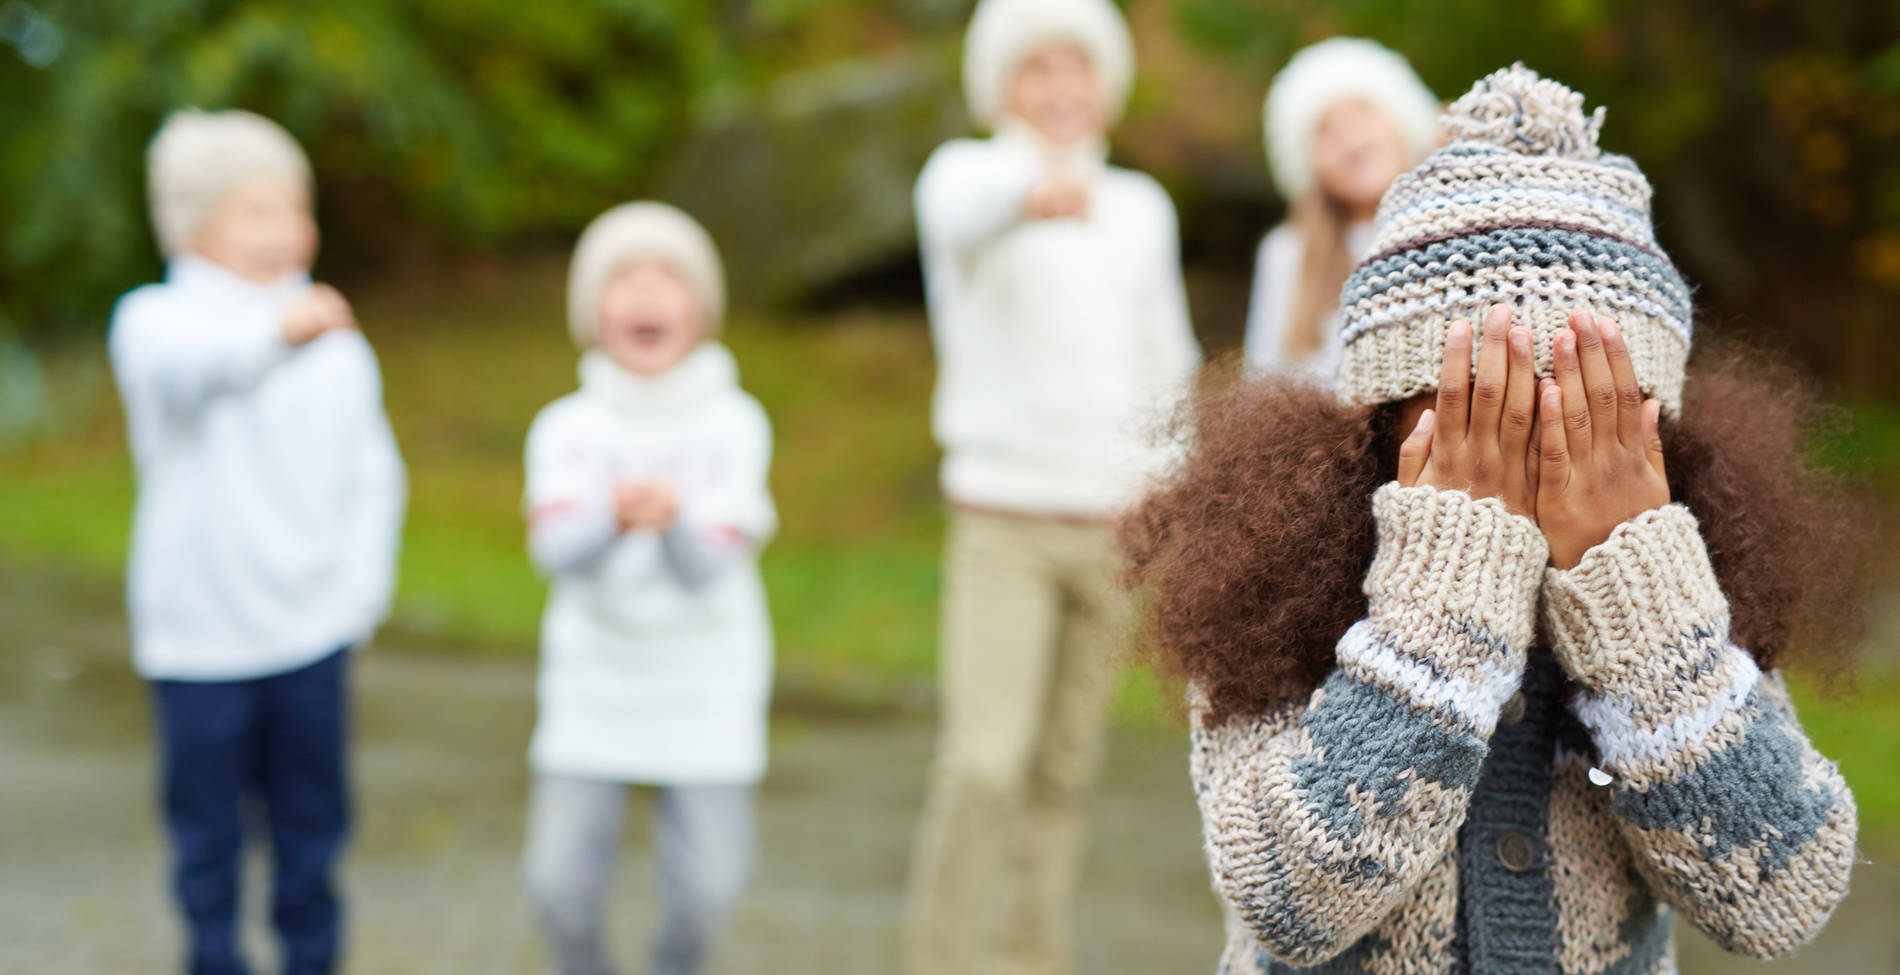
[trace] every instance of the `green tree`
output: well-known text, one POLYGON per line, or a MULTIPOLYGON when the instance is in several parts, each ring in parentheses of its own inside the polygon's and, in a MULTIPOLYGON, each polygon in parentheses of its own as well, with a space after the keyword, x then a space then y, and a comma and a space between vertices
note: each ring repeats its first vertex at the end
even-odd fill
POLYGON ((1404 52, 1441 97, 1453 98, 1484 73, 1517 59, 1588 94, 1591 104, 1609 105, 1605 148, 1632 155, 1653 178, 1659 234, 1701 289, 1705 322, 1751 324, 1800 351, 1812 363, 1852 390, 1900 397, 1888 365, 1900 351, 1892 323, 1900 318, 1900 4, 1859 0, 1545 0, 1527 3, 1451 0, 1423 4, 1401 0, 1172 0, 1174 24, 1198 49, 1221 58, 1264 90, 1273 73, 1301 45, 1338 33, 1373 37, 1404 52))
POLYGON ((483 247, 507 235, 573 226, 638 188, 683 120, 691 93, 712 86, 731 69, 716 8, 693 0, 646 0, 561 4, 487 0, 370 0, 215 2, 208 0, 48 0, 38 12, 60 34, 57 55, 42 67, 29 62, 44 50, 0 48, 0 86, 9 108, 0 117, 0 219, 8 229, 0 258, 0 313, 28 334, 99 323, 103 300, 158 269, 144 208, 142 150, 164 115, 177 106, 246 107, 277 119, 301 139, 314 160, 328 253, 354 264, 385 259, 411 242, 483 247))

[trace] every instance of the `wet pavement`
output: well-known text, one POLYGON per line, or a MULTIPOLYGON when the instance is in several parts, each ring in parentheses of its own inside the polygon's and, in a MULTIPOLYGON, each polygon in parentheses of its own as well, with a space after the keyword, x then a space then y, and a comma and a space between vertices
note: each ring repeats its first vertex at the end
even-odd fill
MULTIPOLYGON (((0 973, 138 973, 170 971, 179 939, 163 888, 163 852, 152 806, 149 708, 123 654, 123 626, 112 587, 0 564, 0 933, 0 973)), ((522 756, 532 717, 532 668, 525 660, 450 654, 389 639, 357 661, 358 830, 346 873, 351 912, 351 972, 363 975, 538 972, 542 959, 514 883, 527 776, 522 756)), ((716 966, 716 971, 885 975, 895 970, 905 865, 932 736, 926 714, 829 713, 808 706, 774 718, 773 769, 762 791, 762 863, 716 966)), ((1119 731, 1091 810, 1094 839, 1079 912, 1082 973, 1206 973, 1221 937, 1198 848, 1198 823, 1186 782, 1182 738, 1173 732, 1119 731)), ((1823 938, 1794 961, 1760 969, 1792 973, 1900 973, 1898 844, 1889 842, 1886 856, 1857 870, 1854 891, 1823 938)), ((655 902, 643 804, 629 826, 611 924, 622 960, 636 961, 655 902)), ((1691 974, 1757 970, 1686 934, 1683 969, 1691 974)), ((261 918, 261 882, 252 882, 249 917, 261 918)), ((270 957, 262 932, 254 929, 255 959, 270 957)))

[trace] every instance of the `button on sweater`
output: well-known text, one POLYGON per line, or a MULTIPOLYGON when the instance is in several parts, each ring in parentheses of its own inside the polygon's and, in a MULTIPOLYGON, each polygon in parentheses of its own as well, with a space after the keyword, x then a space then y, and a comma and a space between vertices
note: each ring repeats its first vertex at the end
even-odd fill
POLYGON ((1728 640, 1728 612, 1692 514, 1676 504, 1631 519, 1569 571, 1547 569, 1542 533, 1494 499, 1476 502, 1461 492, 1387 485, 1374 496, 1379 548, 1365 585, 1370 612, 1339 641, 1336 669, 1306 701, 1214 726, 1195 720, 1192 771, 1209 861, 1229 926, 1221 973, 1319 972, 1658 974, 1673 971, 1672 910, 1733 952, 1765 957, 1787 953, 1816 933, 1846 891, 1857 839, 1855 803, 1833 764, 1814 751, 1797 723, 1783 682, 1728 640), (1550 648, 1531 650, 1540 605, 1550 648), (1505 704, 1521 693, 1522 717, 1503 721, 1505 704))

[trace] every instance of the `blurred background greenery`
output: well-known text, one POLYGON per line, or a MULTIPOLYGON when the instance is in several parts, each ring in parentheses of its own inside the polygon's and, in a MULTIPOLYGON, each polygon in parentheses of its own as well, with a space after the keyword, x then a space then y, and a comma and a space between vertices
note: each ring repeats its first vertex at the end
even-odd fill
MULTIPOLYGON (((165 112, 179 105, 248 107, 281 120, 314 157, 326 244, 318 272, 353 295, 385 363, 389 405, 415 479, 396 625, 418 634, 517 655, 530 652, 542 589, 521 557, 518 446, 535 409, 572 386, 572 354, 559 329, 561 262, 577 227, 612 202, 649 194, 681 203, 708 223, 724 249, 740 311, 732 335, 748 380, 779 424, 775 480, 787 528, 767 562, 786 658, 783 684, 861 703, 928 700, 939 518, 926 413, 930 374, 908 192, 921 161, 940 140, 964 132, 956 62, 969 0, 651 0, 525 4, 500 0, 254 0, 6 0, 0 14, 0 82, 9 106, 0 121, 0 436, 8 446, 0 492, 0 556, 118 570, 132 485, 99 340, 115 296, 162 273, 144 214, 142 148, 165 112)), ((1259 101, 1276 68, 1300 45, 1336 33, 1370 35, 1400 49, 1447 99, 1502 61, 1520 59, 1611 106, 1605 144, 1636 157, 1655 180, 1658 232, 1698 287, 1703 333, 1738 335, 1799 358, 1849 409, 1821 456, 1890 493, 1900 468, 1900 6, 1849 0, 1563 0, 1503 7, 1492 0, 1445 0, 1423 17, 1401 0, 1129 0, 1141 75, 1115 155, 1162 178, 1180 205, 1196 324, 1211 355, 1237 345, 1254 242, 1278 216, 1260 153, 1259 101)), ((1123 700, 1124 713, 1161 713, 1159 698, 1138 686, 1123 700)))
MULTIPOLYGON (((530 656, 543 590, 524 557, 519 509, 521 442, 534 411, 575 384, 559 298, 566 251, 581 224, 612 203, 649 194, 679 203, 706 221, 725 252, 738 308, 729 333, 745 379, 776 422, 774 481, 785 529, 764 562, 781 645, 780 700, 855 711, 915 710, 929 703, 941 519, 926 409, 932 373, 908 194, 918 168, 936 143, 967 130, 956 79, 960 33, 972 0, 399 0, 0 0, 0 568, 110 581, 122 567, 133 485, 101 339, 115 296, 162 273, 144 211, 142 151, 162 116, 175 106, 246 107, 280 120, 302 140, 315 164, 325 247, 317 272, 351 296, 384 364, 388 405, 413 477, 398 609, 386 642, 453 655, 530 656)), ((1891 515, 1900 504, 1900 3, 1865 0, 1440 0, 1127 0, 1141 71, 1115 157, 1158 175, 1180 206, 1195 323, 1211 356, 1237 348, 1254 246, 1285 206, 1271 196, 1260 146, 1259 103, 1274 72, 1298 46, 1339 32, 1374 37, 1404 52, 1444 99, 1485 72, 1519 58, 1611 107, 1603 143, 1635 157, 1655 181, 1658 234, 1698 288, 1699 330, 1764 344, 1801 362, 1846 408, 1816 456, 1865 483, 1891 515)), ((1900 604, 1888 555, 1858 690, 1830 700, 1802 691, 1817 740, 1845 766, 1873 830, 1900 833, 1900 604)), ((1171 694, 1131 676, 1119 706, 1127 725, 1170 726, 1171 694)), ((1893 519, 1869 528, 1894 552, 1893 519)))
MULTIPOLYGON (((113 295, 158 273, 141 205, 141 148, 165 112, 178 105, 245 106, 281 120, 307 144, 319 172, 328 274, 346 280, 405 275, 419 265, 559 250, 591 215, 628 196, 657 192, 705 212, 734 262, 742 298, 774 305, 852 289, 910 266, 908 183, 929 147, 962 129, 955 80, 957 40, 970 0, 630 0, 526 4, 501 0, 254 0, 7 0, 0 27, 15 56, 0 57, 0 214, 9 229, 0 261, 0 315, 16 335, 96 331, 113 295)), ((1125 161, 1157 173, 1179 200, 1190 261, 1207 270, 1241 271, 1260 230, 1275 216, 1258 147, 1260 93, 1297 46, 1334 33, 1365 34, 1399 48, 1446 99, 1501 62, 1519 58, 1612 107, 1604 142, 1636 157, 1655 180, 1661 237, 1698 285, 1707 323, 1775 333, 1831 381, 1862 396, 1900 396, 1887 373, 1900 301, 1900 6, 1856 0, 1557 0, 1504 6, 1494 0, 1444 0, 1423 16, 1405 0, 1129 0, 1141 57, 1140 83, 1117 149, 1125 161)), ((1209 294, 1198 311, 1210 339, 1232 335, 1231 301, 1209 294)))

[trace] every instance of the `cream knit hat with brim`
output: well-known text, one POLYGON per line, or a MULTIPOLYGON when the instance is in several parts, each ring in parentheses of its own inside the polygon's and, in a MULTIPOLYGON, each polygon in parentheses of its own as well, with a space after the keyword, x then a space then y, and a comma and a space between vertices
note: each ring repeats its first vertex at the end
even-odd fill
POLYGON ((240 109, 213 112, 185 109, 171 113, 153 138, 147 150, 148 194, 152 222, 160 249, 168 257, 187 251, 195 234, 232 189, 244 180, 262 176, 294 178, 312 186, 311 167, 301 147, 285 129, 264 117, 240 109))
POLYGON ((1656 240, 1651 221, 1651 186, 1633 160, 1598 149, 1604 109, 1585 115, 1582 95, 1519 64, 1488 75, 1448 108, 1442 123, 1451 141, 1394 183, 1380 203, 1371 252, 1348 277, 1341 294, 1342 353, 1335 386, 1341 400, 1354 405, 1390 402, 1438 388, 1445 333, 1451 321, 1466 319, 1480 332, 1490 305, 1510 304, 1514 322, 1531 328, 1539 376, 1551 375, 1551 345, 1573 309, 1582 306, 1616 321, 1627 342, 1639 386, 1672 414, 1679 409, 1692 332, 1692 291, 1656 240))
POLYGON ((1439 104, 1435 95, 1420 79, 1403 56, 1371 40, 1343 37, 1321 42, 1300 50, 1275 77, 1263 106, 1263 125, 1268 159, 1275 186, 1285 201, 1297 200, 1311 189, 1315 179, 1312 155, 1314 138, 1320 119, 1328 108, 1344 98, 1361 97, 1381 109, 1402 132, 1408 152, 1408 166, 1423 158, 1437 146, 1439 104))
POLYGON ((1128 26, 1119 9, 1108 0, 979 0, 967 30, 963 54, 963 84, 968 111, 976 123, 994 131, 1002 122, 1010 83, 1021 59, 1041 45, 1059 42, 1074 43, 1087 53, 1106 88, 1111 110, 1118 117, 1126 102, 1134 74, 1134 52, 1128 26))
POLYGON ((585 348, 595 344, 599 322, 598 304, 601 291, 614 274, 628 263, 649 260, 667 263, 687 281, 697 299, 709 337, 721 332, 726 300, 724 277, 717 249, 707 231, 688 214, 666 203, 644 201, 622 204, 602 214, 585 229, 576 246, 569 273, 568 308, 570 331, 576 343, 585 348))

